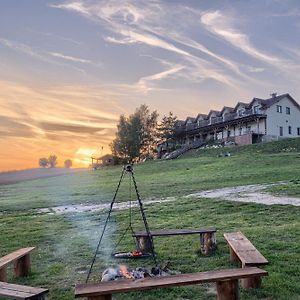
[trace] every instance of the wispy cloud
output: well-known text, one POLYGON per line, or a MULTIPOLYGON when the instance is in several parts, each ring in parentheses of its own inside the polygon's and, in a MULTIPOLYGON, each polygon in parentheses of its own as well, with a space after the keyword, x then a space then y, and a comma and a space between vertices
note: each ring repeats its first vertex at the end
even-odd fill
POLYGON ((75 63, 88 64, 98 67, 102 65, 99 63, 95 63, 90 60, 63 54, 58 52, 50 52, 22 43, 4 38, 0 38, 0 43, 4 46, 17 52, 22 53, 36 59, 47 63, 52 64, 59 66, 67 66, 78 71, 82 73, 87 73, 83 69, 71 64, 72 62, 75 63))
MULTIPOLYGON (((55 5, 54 7, 71 11, 78 13, 104 26, 109 30, 114 33, 114 36, 108 36, 104 37, 105 41, 116 44, 130 45, 135 44, 141 44, 156 48, 162 49, 177 55, 186 62, 184 66, 175 72, 178 73, 187 73, 191 74, 182 74, 182 77, 189 78, 196 80, 195 78, 190 78, 194 75, 201 76, 198 80, 208 79, 212 79, 226 85, 234 86, 233 79, 227 72, 227 74, 221 69, 216 67, 212 62, 189 51, 192 48, 197 50, 223 63, 232 70, 240 75, 242 75, 235 63, 221 56, 214 53, 199 43, 191 39, 185 38, 184 35, 175 34, 173 27, 173 21, 177 16, 176 9, 186 10, 186 8, 179 6, 174 8, 170 7, 166 8, 163 3, 156 1, 149 2, 144 1, 140 2, 126 1, 121 3, 118 1, 100 2, 89 2, 77 1, 55 5), (164 22, 162 27, 162 21, 168 18, 168 22, 164 22)), ((138 83, 145 83, 143 75, 138 83)), ((176 65, 173 58, 169 61, 176 65)), ((165 70, 160 73, 164 74, 165 70)))
POLYGON ((59 58, 70 61, 77 62, 81 63, 92 64, 92 61, 85 59, 71 56, 62 54, 61 53, 53 52, 48 52, 51 56, 59 58))
POLYGON ((228 42, 233 46, 243 51, 249 55, 264 62, 271 64, 276 64, 278 65, 284 63, 284 60, 269 53, 262 51, 257 48, 250 42, 249 38, 246 34, 241 32, 237 29, 234 26, 232 18, 223 14, 217 10, 218 11, 208 12, 202 14, 201 19, 201 23, 205 26, 207 30, 223 39, 228 42))

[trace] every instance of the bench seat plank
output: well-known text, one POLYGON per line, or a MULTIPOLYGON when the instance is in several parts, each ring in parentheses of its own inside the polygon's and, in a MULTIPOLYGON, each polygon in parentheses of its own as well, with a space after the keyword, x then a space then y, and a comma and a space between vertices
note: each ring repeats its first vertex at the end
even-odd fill
POLYGON ((28 254, 36 248, 34 247, 28 247, 26 248, 22 248, 15 251, 4 256, 0 258, 0 268, 4 267, 5 266, 11 262, 16 260, 28 254))
POLYGON ((4 282, 0 282, 0 296, 7 297, 5 298, 22 299, 37 299, 37 297, 42 295, 46 293, 50 290, 47 289, 21 285, 4 282))
MULTIPOLYGON (((212 228, 208 229, 166 229, 150 231, 152 237, 153 236, 164 236, 181 235, 198 234, 211 233, 215 233, 216 231, 216 229, 212 228)), ((143 237, 148 236, 147 232, 142 232, 137 232, 132 236, 139 237, 143 237)))
POLYGON ((90 297, 125 292, 129 292, 153 289, 158 288, 167 288, 171 287, 204 283, 211 282, 217 282, 227 280, 233 280, 242 278, 246 278, 258 276, 265 276, 269 273, 256 267, 249 267, 251 268, 237 269, 229 269, 195 273, 187 274, 183 274, 161 277, 148 278, 132 281, 134 280, 123 280, 104 282, 93 284, 77 284, 75 290, 75 297, 90 297))
POLYGON ((0 288, 4 288, 8 290, 12 290, 19 291, 17 290, 21 291, 34 294, 38 294, 43 293, 49 290, 46 290, 48 289, 34 287, 28 286, 19 285, 10 283, 2 282, 0 282, 0 288))
POLYGON ((10 297, 16 299, 33 299, 33 298, 44 294, 48 292, 49 291, 48 289, 40 288, 33 287, 20 285, 3 282, 0 282, 0 296, 10 297))
POLYGON ((225 233, 224 236, 228 243, 235 253, 244 266, 252 266, 265 265, 269 263, 268 261, 255 247, 241 232, 235 232, 231 233, 225 233))

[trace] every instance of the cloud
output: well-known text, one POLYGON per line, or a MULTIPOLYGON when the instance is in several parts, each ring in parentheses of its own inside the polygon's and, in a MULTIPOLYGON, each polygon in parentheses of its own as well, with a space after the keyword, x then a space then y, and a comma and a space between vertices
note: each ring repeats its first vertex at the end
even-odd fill
POLYGON ((49 7, 64 9, 68 10, 72 10, 85 15, 89 15, 89 13, 87 9, 86 9, 81 1, 75 2, 77 1, 69 3, 56 5, 54 4, 49 4, 49 7))
POLYGON ((203 13, 201 17, 201 23, 205 26, 207 30, 231 44, 233 46, 241 50, 251 56, 266 63, 271 64, 275 64, 279 66, 281 64, 285 61, 273 55, 264 52, 255 47, 250 41, 248 36, 235 28, 233 24, 233 21, 230 17, 223 14, 217 10, 216 11, 203 13))
MULTIPOLYGON (((71 86, 50 86, 41 88, 0 80, 0 143, 1 155, 7 155, 8 148, 15 160, 12 165, 19 163, 18 169, 27 166, 31 161, 31 166, 35 166, 39 157, 47 155, 50 151, 57 153, 59 157, 68 158, 73 158, 77 149, 84 146, 94 148, 103 146, 106 154, 109 150, 109 145, 114 137, 117 121, 121 112, 120 106, 112 93, 106 92, 104 86, 91 86, 87 87, 71 86), (27 161, 22 161, 22 153, 26 153, 27 161), (13 148, 7 145, 14 145, 13 148)), ((0 169, 7 169, 8 162, 0 165, 0 169)))
MULTIPOLYGON (((87 2, 77 1, 54 5, 58 8, 75 12, 103 26, 108 30, 114 33, 115 36, 105 36, 104 40, 111 43, 124 45, 141 44, 149 46, 153 48, 159 48, 175 54, 187 62, 180 72, 188 72, 192 69, 191 75, 201 73, 201 80, 204 78, 215 80, 224 84, 234 86, 233 81, 230 75, 225 73, 220 69, 216 70, 216 67, 210 62, 193 54, 188 51, 187 47, 197 49, 226 64, 232 69, 238 70, 233 63, 210 51, 199 43, 192 40, 184 39, 184 35, 179 36, 174 34, 174 23, 176 17, 183 18, 177 11, 179 9, 186 13, 186 8, 177 5, 173 10, 172 6, 164 7, 162 3, 157 1, 143 1, 139 2, 127 1, 122 2, 116 1, 101 2, 93 1, 87 2), (173 31, 173 35, 169 34, 173 31)), ((138 82, 143 82, 144 75, 142 76, 138 82)), ((185 79, 189 77, 186 73, 185 79)), ((164 69, 161 73, 165 73, 164 69)), ((156 80, 158 84, 160 80, 156 80)))
POLYGON ((66 67, 66 66, 71 68, 82 73, 87 73, 82 69, 77 67, 69 63, 73 62, 85 64, 89 64, 98 67, 102 64, 92 62, 92 61, 68 55, 66 55, 56 52, 48 52, 35 47, 30 46, 16 41, 10 40, 4 38, 0 38, 0 44, 1 44, 15 51, 31 56, 31 57, 47 63, 52 64, 59 66, 66 67), (61 62, 61 60, 68 61, 66 62, 61 62))
POLYGON ((94 126, 86 126, 74 124, 66 123, 68 124, 60 123, 55 123, 45 122, 41 122, 40 124, 41 128, 45 131, 49 131, 54 132, 61 131, 75 133, 83 133, 94 134, 100 132, 105 129, 94 126))
POLYGON ((48 52, 51 56, 59 58, 70 61, 77 62, 81 63, 92 64, 92 61, 85 59, 80 58, 67 55, 61 54, 62 53, 52 52, 48 52))
POLYGON ((184 67, 182 66, 175 66, 175 67, 152 75, 140 78, 140 79, 137 84, 137 86, 143 90, 145 92, 146 92, 152 89, 149 86, 150 83, 151 85, 151 82, 160 80, 170 77, 184 69, 184 67))
POLYGON ((20 137, 25 138, 34 137, 35 135, 30 126, 27 125, 19 119, 0 115, 0 135, 2 138, 9 137, 20 137))

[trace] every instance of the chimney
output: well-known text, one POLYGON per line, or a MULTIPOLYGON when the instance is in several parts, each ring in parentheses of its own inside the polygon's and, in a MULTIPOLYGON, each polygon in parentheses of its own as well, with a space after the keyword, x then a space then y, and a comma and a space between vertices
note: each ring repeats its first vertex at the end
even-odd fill
POLYGON ((276 98, 277 94, 276 92, 272 93, 269 95, 273 98, 276 98))

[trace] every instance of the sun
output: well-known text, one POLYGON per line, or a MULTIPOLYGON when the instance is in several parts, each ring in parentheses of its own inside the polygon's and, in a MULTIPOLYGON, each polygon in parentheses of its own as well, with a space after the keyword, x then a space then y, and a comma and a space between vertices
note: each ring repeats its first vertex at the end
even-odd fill
POLYGON ((92 156, 96 156, 98 157, 102 155, 102 151, 101 149, 89 148, 80 148, 76 151, 75 155, 74 160, 78 164, 87 166, 91 164, 91 158, 92 156))

